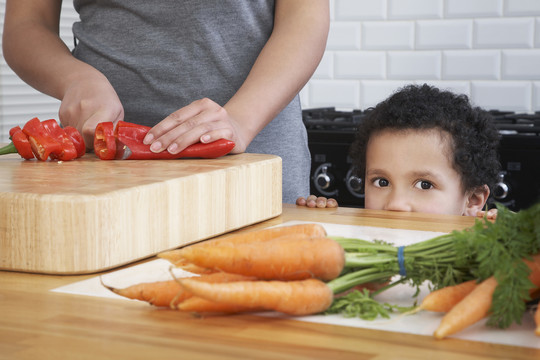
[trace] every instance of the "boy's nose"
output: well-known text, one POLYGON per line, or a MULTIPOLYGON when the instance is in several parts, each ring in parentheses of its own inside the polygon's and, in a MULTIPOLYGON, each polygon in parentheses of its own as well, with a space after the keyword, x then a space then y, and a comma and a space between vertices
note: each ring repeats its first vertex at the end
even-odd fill
POLYGON ((412 211, 412 207, 406 195, 399 191, 393 190, 388 196, 383 210, 395 211, 410 212, 412 211))

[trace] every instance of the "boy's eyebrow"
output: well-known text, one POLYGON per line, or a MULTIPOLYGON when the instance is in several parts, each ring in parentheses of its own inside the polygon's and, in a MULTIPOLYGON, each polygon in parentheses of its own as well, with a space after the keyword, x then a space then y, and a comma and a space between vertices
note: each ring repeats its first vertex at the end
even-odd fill
POLYGON ((442 179, 440 178, 442 177, 438 174, 434 172, 427 170, 423 170, 421 171, 415 171, 411 172, 411 175, 418 178, 433 178, 436 180, 442 179))
MULTIPOLYGON (((429 170, 420 170, 416 171, 413 171, 407 174, 410 176, 417 178, 429 178, 437 180, 439 180, 443 177, 441 175, 429 170)), ((388 172, 385 170, 377 168, 373 168, 375 169, 367 169, 366 174, 366 175, 370 176, 377 175, 386 175, 388 172)))
POLYGON ((374 175, 386 174, 386 171, 382 169, 375 168, 373 169, 367 169, 366 171, 366 175, 374 175))

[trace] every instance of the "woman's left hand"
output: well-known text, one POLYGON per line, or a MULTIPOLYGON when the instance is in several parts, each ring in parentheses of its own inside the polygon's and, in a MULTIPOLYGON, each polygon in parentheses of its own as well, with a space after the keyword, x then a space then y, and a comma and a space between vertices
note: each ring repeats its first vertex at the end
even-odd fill
POLYGON ((159 152, 166 150, 172 154, 178 153, 190 145, 198 142, 209 143, 223 138, 234 141, 236 145, 231 153, 241 153, 245 151, 248 143, 244 138, 242 130, 238 124, 229 114, 226 109, 208 98, 204 98, 196 101, 174 112, 168 116, 149 131, 144 140, 145 145, 151 144, 150 151, 159 152))

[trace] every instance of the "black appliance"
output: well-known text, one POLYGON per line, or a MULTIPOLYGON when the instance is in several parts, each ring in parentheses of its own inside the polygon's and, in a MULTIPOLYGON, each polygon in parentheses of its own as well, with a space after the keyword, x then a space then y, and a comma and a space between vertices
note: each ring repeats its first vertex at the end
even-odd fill
MULTIPOLYGON (((343 111, 337 110, 333 107, 303 109, 303 120, 308 133, 308 143, 312 157, 311 180, 311 193, 315 195, 335 198, 340 206, 353 207, 364 207, 363 178, 355 176, 348 153, 354 138, 357 126, 367 112, 361 110, 343 111)), ((515 211, 529 207, 540 200, 540 112, 531 114, 508 112, 494 110, 490 111, 501 136, 499 152, 502 170, 499 174, 498 184, 492 190, 488 204, 492 208, 496 201, 515 211)))

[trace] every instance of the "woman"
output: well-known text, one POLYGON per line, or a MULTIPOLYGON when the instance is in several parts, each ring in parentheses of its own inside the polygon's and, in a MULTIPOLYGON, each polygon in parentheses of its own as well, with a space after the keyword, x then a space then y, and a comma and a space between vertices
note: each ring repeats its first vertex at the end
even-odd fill
POLYGON ((183 1, 167 0, 148 2, 144 0, 73 0, 81 19, 72 27, 77 44, 72 54, 58 36, 59 22, 62 0, 7 0, 3 47, 5 60, 21 78, 36 89, 61 100, 59 118, 62 125, 72 125, 82 132, 87 144, 91 144, 96 125, 101 122, 121 120, 153 126, 145 140, 155 152, 166 150, 175 154, 197 141, 208 142, 223 138, 236 142, 233 153, 251 152, 275 154, 283 158, 283 201, 293 203, 299 195, 309 192, 310 157, 297 94, 314 72, 324 52, 329 26, 328 0, 265 0, 249 1, 221 0, 203 1, 191 0, 183 1))

